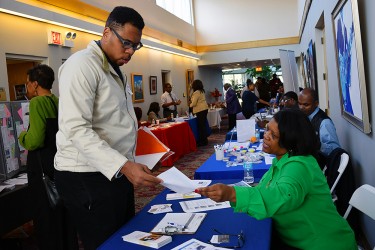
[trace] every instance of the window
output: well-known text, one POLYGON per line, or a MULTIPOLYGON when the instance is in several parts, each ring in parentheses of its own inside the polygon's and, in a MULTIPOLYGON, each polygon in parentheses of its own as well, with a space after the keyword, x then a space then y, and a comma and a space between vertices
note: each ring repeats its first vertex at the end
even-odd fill
POLYGON ((192 5, 191 0, 177 0, 179 1, 173 0, 156 0, 156 4, 160 7, 166 10, 181 19, 192 25, 193 25, 192 10, 192 5))

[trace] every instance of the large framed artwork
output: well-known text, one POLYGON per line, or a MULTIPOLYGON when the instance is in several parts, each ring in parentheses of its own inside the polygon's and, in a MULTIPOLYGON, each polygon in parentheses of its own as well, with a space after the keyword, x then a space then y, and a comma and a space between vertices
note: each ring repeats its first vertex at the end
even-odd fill
POLYGON ((365 76, 360 27, 359 20, 358 5, 357 0, 340 0, 332 13, 334 35, 335 41, 335 47, 338 75, 342 113, 343 117, 359 129, 365 133, 370 133, 371 129, 369 119, 365 76))
POLYGON ((150 76, 150 95, 154 95, 157 94, 157 76, 150 76))
POLYGON ((316 73, 316 66, 315 51, 315 47, 312 40, 309 43, 306 55, 306 60, 305 60, 307 68, 307 87, 313 88, 314 90, 318 92, 318 87, 316 73))
POLYGON ((143 78, 142 74, 134 73, 132 73, 131 76, 131 80, 133 95, 133 102, 136 103, 140 102, 144 102, 144 95, 143 82, 143 78))

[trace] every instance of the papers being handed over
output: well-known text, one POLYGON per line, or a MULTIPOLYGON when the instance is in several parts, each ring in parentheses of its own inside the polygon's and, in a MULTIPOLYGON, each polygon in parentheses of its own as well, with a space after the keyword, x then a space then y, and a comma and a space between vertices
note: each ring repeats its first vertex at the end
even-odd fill
POLYGON ((168 170, 156 176, 164 181, 160 184, 168 188, 177 193, 185 194, 188 193, 192 192, 197 188, 207 186, 211 183, 211 181, 203 180, 192 180, 190 179, 176 168, 174 167, 173 167, 168 170))
POLYGON ((135 162, 140 163, 146 165, 151 170, 159 161, 161 162, 165 160, 169 157, 175 153, 167 147, 146 127, 142 127, 138 130, 137 143, 135 158, 135 162))
POLYGON ((203 220, 206 216, 206 213, 167 213, 164 217, 155 227, 155 228, 151 230, 151 233, 160 234, 191 234, 195 233, 201 224, 203 220))

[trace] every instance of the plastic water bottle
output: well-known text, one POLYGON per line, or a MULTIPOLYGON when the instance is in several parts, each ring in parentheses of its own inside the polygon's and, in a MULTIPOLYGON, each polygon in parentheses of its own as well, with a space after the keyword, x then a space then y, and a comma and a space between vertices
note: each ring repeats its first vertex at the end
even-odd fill
POLYGON ((256 129, 255 132, 255 136, 258 143, 260 140, 260 133, 259 129, 256 129))
POLYGON ((243 181, 247 183, 247 184, 251 184, 254 183, 253 167, 252 162, 248 161, 246 161, 243 163, 244 175, 243 181))

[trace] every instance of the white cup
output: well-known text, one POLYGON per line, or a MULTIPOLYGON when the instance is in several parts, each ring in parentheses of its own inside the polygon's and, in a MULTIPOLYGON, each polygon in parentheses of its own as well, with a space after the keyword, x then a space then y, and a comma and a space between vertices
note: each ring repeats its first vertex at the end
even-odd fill
POLYGON ((158 119, 157 121, 156 119, 156 123, 158 126, 160 121, 158 119))
POLYGON ((215 149, 215 154, 217 162, 218 161, 222 161, 224 157, 224 149, 215 149))

